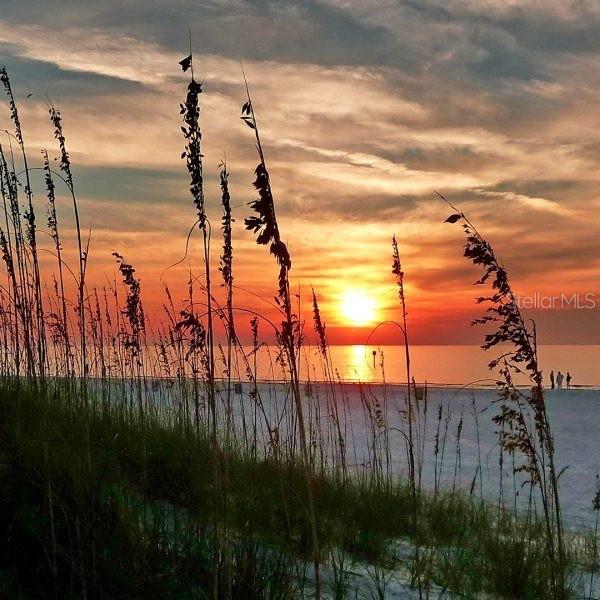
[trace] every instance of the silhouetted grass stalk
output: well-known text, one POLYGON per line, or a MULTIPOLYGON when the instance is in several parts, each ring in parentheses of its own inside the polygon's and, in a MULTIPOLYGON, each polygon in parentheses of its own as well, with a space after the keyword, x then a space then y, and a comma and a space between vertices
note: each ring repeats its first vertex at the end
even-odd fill
POLYGON ((30 251, 33 270, 34 302, 36 319, 35 317, 38 357, 38 374, 43 377, 46 369, 46 338, 41 278, 39 265, 35 216, 33 204, 33 194, 30 179, 30 174, 22 127, 10 80, 6 69, 2 68, 0 72, 0 80, 3 84, 9 100, 10 110, 15 132, 14 136, 18 143, 21 152, 24 169, 25 181, 24 191, 27 198, 28 207, 24 215, 27 226, 26 232, 30 251))
POLYGON ((325 379, 329 386, 331 397, 331 408, 330 412, 336 429, 337 445, 341 465, 342 473, 345 477, 347 473, 346 456, 346 445, 345 438, 342 432, 340 418, 336 388, 329 349, 329 345, 326 332, 326 326, 322 319, 315 291, 313 288, 312 293, 313 317, 314 327, 318 340, 318 348, 322 361, 325 379))
MULTIPOLYGON (((188 85, 185 103, 181 105, 181 113, 183 117, 184 125, 182 129, 186 143, 186 148, 182 155, 186 160, 186 164, 190 177, 190 191, 196 210, 198 218, 198 226, 202 233, 206 300, 207 306, 206 318, 207 326, 205 330, 207 361, 206 370, 208 402, 211 415, 211 423, 213 444, 216 451, 217 445, 217 431, 218 427, 215 392, 215 358, 214 351, 215 343, 213 321, 213 302, 211 286, 210 243, 210 225, 206 213, 202 154, 201 147, 202 135, 199 122, 200 112, 199 96, 202 92, 202 85, 194 79, 193 58, 190 47, 189 65, 182 64, 183 71, 190 69, 190 81, 188 85)), ((219 464, 215 460, 214 476, 218 494, 222 494, 223 486, 219 464)), ((215 584, 213 592, 215 600, 219 597, 219 589, 217 575, 215 571, 215 584)), ((230 596, 227 588, 226 598, 230 596)))
POLYGON ((54 135, 59 144, 60 156, 60 168, 71 197, 75 222, 78 251, 78 267, 79 271, 78 288, 78 300, 77 305, 79 325, 80 349, 80 381, 85 382, 88 372, 86 341, 85 308, 84 302, 85 288, 85 280, 87 260, 87 253, 83 247, 79 212, 71 166, 70 158, 66 148, 66 142, 62 124, 61 112, 50 105, 49 113, 51 122, 54 128, 54 135))
POLYGON ((412 377, 411 372, 410 349, 407 320, 406 300, 404 286, 404 272, 401 265, 397 241, 394 235, 392 241, 393 259, 392 272, 396 277, 398 292, 402 313, 402 330, 404 345, 406 373, 406 398, 408 429, 407 447, 409 462, 409 478, 413 501, 412 511, 413 517, 413 525, 415 529, 415 563, 414 576, 416 580, 420 598, 422 598, 422 591, 420 571, 420 554, 418 530, 418 513, 419 513, 414 449, 415 443, 413 432, 413 404, 411 386, 412 377))
POLYGON ((64 347, 65 373, 66 372, 67 377, 74 375, 71 368, 71 352, 69 336, 68 315, 66 306, 66 302, 63 269, 62 247, 59 232, 56 205, 55 187, 47 151, 43 151, 44 163, 44 177, 46 186, 48 202, 48 225, 54 243, 59 276, 58 281, 62 324, 61 331, 64 347))
POLYGON ((543 394, 543 377, 538 363, 535 324, 532 332, 528 330, 509 281, 508 273, 496 256, 491 246, 481 235, 465 215, 440 195, 455 212, 445 220, 450 223, 461 222, 467 238, 464 256, 483 269, 485 274, 475 283, 481 286, 491 279, 492 295, 478 297, 476 302, 490 304, 485 315, 472 324, 499 324, 494 332, 487 334, 482 348, 487 350, 501 343, 511 343, 513 348, 490 362, 489 366, 491 370, 501 365, 499 370, 502 380, 498 383, 501 402, 501 412, 494 417, 494 423, 503 426, 501 442, 505 449, 512 454, 520 452, 526 461, 515 469, 527 476, 532 486, 537 486, 540 492, 546 525, 549 556, 554 568, 552 573, 555 597, 563 600, 566 596, 566 562, 557 474, 554 459, 554 443, 543 394), (513 374, 526 375, 533 386, 529 394, 524 394, 514 384, 513 374), (534 431, 530 431, 525 412, 528 408, 533 415, 534 431), (504 429, 509 424, 512 430, 504 429))
POLYGON ((278 289, 278 297, 284 318, 279 336, 279 340, 286 352, 300 440, 301 451, 306 482, 309 508, 309 517, 312 539, 315 576, 315 597, 319 600, 321 596, 320 565, 320 551, 310 456, 306 436, 306 428, 301 397, 295 337, 297 322, 293 315, 289 279, 289 271, 291 267, 291 259, 286 245, 281 239, 269 177, 257 122, 248 87, 246 82, 247 101, 242 108, 242 120, 254 131, 256 144, 260 162, 255 171, 256 177, 254 185, 259 194, 259 198, 251 203, 251 207, 260 216, 252 216, 245 219, 246 228, 257 234, 257 243, 261 245, 270 244, 270 252, 275 258, 279 266, 278 289))

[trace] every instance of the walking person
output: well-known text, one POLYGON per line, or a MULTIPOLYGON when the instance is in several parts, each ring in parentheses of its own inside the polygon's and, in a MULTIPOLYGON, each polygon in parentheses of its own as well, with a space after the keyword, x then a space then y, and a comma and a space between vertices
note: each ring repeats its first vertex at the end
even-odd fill
POLYGON ((555 388, 555 377, 554 372, 552 369, 550 373, 550 377, 551 389, 554 390, 555 388))
POLYGON ((559 371, 556 378, 556 381, 558 389, 562 389, 563 380, 564 378, 563 374, 559 371))
POLYGON ((571 385, 572 377, 570 373, 571 372, 567 372, 566 377, 566 386, 569 391, 571 389, 571 385))

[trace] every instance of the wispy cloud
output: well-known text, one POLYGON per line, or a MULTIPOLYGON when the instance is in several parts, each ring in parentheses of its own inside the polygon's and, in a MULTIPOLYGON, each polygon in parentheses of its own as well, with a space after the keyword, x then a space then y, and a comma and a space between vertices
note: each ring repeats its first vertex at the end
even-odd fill
POLYGON ((568 217, 573 215, 573 210, 567 207, 563 206, 559 203, 545 198, 529 196, 512 192, 497 192, 486 190, 475 190, 476 193, 485 196, 503 199, 510 203, 517 203, 525 207, 539 211, 543 211, 562 216, 568 217))
POLYGON ((92 29, 73 27, 62 28, 54 25, 26 24, 17 24, 0 21, 0 42, 11 45, 12 53, 16 56, 33 60, 52 63, 65 70, 88 73, 118 78, 141 83, 157 85, 163 83, 172 72, 176 56, 155 44, 150 43, 128 36, 92 29))

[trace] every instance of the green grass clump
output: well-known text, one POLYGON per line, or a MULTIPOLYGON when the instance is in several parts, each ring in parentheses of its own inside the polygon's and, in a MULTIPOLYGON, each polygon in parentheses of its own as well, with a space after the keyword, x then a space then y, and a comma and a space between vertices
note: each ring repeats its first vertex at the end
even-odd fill
MULTIPOLYGON (((220 446, 216 457, 223 488, 217 495, 214 480, 215 456, 209 433, 191 423, 173 418, 168 408, 140 413, 129 405, 82 399, 64 382, 41 389, 12 380, 0 382, 0 506, 3 516, 0 535, 5 550, 0 561, 2 593, 35 597, 129 597, 141 594, 156 598, 202 597, 214 587, 214 577, 220 578, 219 589, 230 587, 234 598, 295 598, 303 584, 299 566, 312 557, 311 534, 307 519, 303 465, 291 459, 260 458, 220 446)), ((418 566, 423 586, 437 585, 470 598, 485 591, 497 597, 551 598, 541 524, 482 504, 464 495, 450 492, 419 496, 417 533, 422 551, 418 566)), ((315 496, 322 556, 333 556, 343 550, 356 560, 383 567, 412 569, 409 559, 394 554, 394 542, 404 539, 415 541, 410 485, 361 476, 353 478, 315 472, 315 496)))
POLYGON ((0 509, 4 517, 0 525, 0 538, 4 550, 0 559, 0 593, 1 597, 176 598, 204 598, 212 588, 215 572, 230 587, 234 598, 296 598, 292 558, 281 551, 257 542, 250 528, 241 527, 225 544, 209 521, 214 510, 211 499, 210 480, 203 478, 209 468, 202 454, 207 450, 187 431, 158 426, 157 420, 144 418, 144 426, 125 410, 78 403, 65 387, 46 398, 38 391, 5 384, 0 388, 0 509))

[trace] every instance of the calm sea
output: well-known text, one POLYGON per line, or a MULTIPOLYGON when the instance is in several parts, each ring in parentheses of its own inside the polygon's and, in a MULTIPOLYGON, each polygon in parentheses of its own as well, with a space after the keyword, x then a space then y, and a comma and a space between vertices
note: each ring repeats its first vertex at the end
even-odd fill
MULTIPOLYGON (((476 382, 478 386, 493 385, 494 379, 487 366, 490 360, 505 352, 508 348, 485 352, 477 346, 459 345, 437 345, 433 346, 417 345, 411 347, 412 376, 419 382, 427 381, 432 384, 464 385, 476 382)), ((407 381, 403 346, 374 346, 354 345, 350 346, 332 346, 330 350, 333 367, 344 381, 382 382, 398 383, 407 381)), ((600 387, 600 345, 551 345, 539 347, 540 364, 546 376, 552 371, 572 374, 572 386, 600 387)), ((276 360, 277 350, 273 347, 262 347, 257 356, 258 375, 260 379, 282 379, 282 373, 276 360)), ((303 379, 320 380, 325 379, 318 350, 314 347, 306 347, 302 350, 301 365, 301 375, 303 379)))

